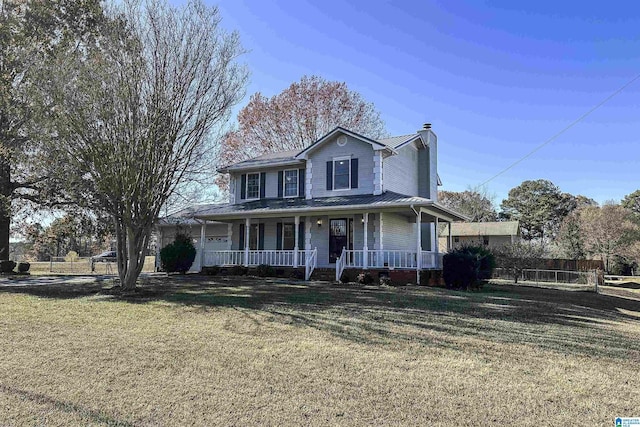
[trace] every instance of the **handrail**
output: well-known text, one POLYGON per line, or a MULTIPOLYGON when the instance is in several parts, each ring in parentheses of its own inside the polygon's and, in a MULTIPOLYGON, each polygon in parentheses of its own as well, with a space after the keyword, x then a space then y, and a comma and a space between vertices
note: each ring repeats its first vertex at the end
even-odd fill
POLYGON ((308 281, 316 267, 317 263, 317 247, 310 251, 306 251, 305 264, 305 280, 308 281))
POLYGON ((345 267, 345 256, 347 252, 346 248, 343 248, 343 250, 339 258, 336 259, 336 281, 339 282, 343 271, 345 267))

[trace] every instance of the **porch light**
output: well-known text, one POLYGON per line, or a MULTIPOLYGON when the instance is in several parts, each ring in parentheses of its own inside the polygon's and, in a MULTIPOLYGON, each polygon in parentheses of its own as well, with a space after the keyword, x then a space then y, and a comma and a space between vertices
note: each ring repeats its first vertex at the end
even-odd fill
POLYGON ((317 226, 320 227, 322 226, 322 219, 320 218, 318 218, 317 222, 317 226))

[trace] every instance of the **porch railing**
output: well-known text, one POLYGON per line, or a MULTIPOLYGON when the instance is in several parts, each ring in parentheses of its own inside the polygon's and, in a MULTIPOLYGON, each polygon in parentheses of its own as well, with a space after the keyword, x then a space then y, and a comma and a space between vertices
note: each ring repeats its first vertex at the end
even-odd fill
POLYGON ((313 248, 315 249, 309 251, 305 251, 305 280, 309 280, 317 264, 317 248, 313 248))
MULTIPOLYGON (((251 250, 247 253, 243 250, 226 250, 222 251, 205 251, 204 262, 204 266, 211 266, 218 265, 222 266, 239 265, 243 265, 256 266, 261 264, 265 264, 273 266, 286 266, 290 267, 294 266, 295 250, 251 250)), ((308 257, 308 253, 314 251, 298 250, 298 266, 305 266, 308 257)))
POLYGON ((346 256, 348 251, 347 250, 343 248, 343 250, 340 256, 336 260, 336 282, 339 282, 345 267, 346 256))
MULTIPOLYGON (((341 269, 348 268, 377 268, 400 269, 417 269, 418 265, 417 252, 413 251, 393 250, 374 250, 370 251, 356 250, 348 250, 344 249, 340 257, 336 261, 336 266, 337 270, 339 265, 341 269), (367 262, 364 264, 365 258, 367 262)), ((442 254, 428 251, 421 251, 421 258, 420 269, 437 269, 442 268, 442 254)), ((337 271, 338 280, 342 271, 337 271)))

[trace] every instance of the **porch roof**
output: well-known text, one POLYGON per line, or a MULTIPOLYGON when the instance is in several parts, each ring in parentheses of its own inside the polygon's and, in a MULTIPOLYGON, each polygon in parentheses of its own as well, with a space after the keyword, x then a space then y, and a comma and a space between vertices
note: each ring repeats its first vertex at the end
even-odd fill
POLYGON ((250 217, 263 217, 299 214, 326 214, 334 211, 357 210, 369 212, 414 209, 421 209, 423 213, 433 216, 446 221, 460 221, 469 220, 465 216, 436 203, 432 200, 420 197, 403 195, 395 192, 388 191, 380 195, 365 195, 337 196, 309 199, 263 199, 237 204, 213 205, 204 206, 192 213, 193 217, 198 219, 213 220, 236 219, 250 217))

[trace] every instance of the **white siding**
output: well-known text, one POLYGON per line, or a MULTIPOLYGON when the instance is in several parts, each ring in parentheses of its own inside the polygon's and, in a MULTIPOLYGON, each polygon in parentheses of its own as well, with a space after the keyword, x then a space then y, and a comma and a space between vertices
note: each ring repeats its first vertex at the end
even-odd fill
POLYGON ((418 168, 419 154, 413 143, 400 148, 397 155, 388 157, 384 161, 383 165, 384 187, 385 190, 412 196, 418 195, 418 179, 419 173, 418 168))
POLYGON ((409 218, 404 216, 391 213, 384 213, 383 232, 383 239, 384 250, 402 250, 415 251, 417 246, 416 223, 409 222, 409 218))
POLYGON ((337 136, 326 142, 320 147, 311 151, 308 161, 312 163, 313 171, 311 181, 311 194, 312 198, 333 196, 338 195, 350 195, 373 194, 374 190, 373 176, 374 166, 373 160, 374 152, 373 147, 367 143, 351 137, 348 137, 346 145, 341 147, 336 144, 337 136), (349 190, 327 190, 326 183, 326 162, 342 156, 348 156, 358 159, 358 188, 349 190))

